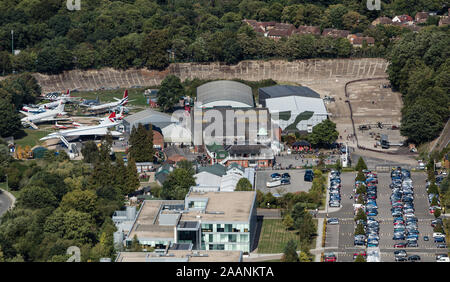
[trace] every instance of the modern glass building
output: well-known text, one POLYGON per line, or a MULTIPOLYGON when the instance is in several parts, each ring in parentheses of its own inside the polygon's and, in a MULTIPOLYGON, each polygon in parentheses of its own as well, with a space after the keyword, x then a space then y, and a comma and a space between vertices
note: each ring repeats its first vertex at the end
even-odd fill
POLYGON ((224 192, 191 192, 185 198, 183 208, 178 201, 150 201, 145 201, 140 210, 135 223, 126 240, 129 245, 136 235, 141 244, 159 248, 165 248, 174 244, 188 245, 194 250, 218 250, 250 252, 253 250, 256 232, 256 193, 252 191, 224 192))

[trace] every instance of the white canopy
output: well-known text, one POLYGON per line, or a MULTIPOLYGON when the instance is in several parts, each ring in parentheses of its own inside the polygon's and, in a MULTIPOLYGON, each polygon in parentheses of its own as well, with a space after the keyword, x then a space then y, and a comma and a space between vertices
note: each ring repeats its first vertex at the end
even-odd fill
POLYGON ((187 129, 180 125, 172 124, 170 124, 162 129, 162 133, 164 137, 164 142, 173 143, 177 143, 190 144, 191 142, 191 134, 190 130, 187 129))

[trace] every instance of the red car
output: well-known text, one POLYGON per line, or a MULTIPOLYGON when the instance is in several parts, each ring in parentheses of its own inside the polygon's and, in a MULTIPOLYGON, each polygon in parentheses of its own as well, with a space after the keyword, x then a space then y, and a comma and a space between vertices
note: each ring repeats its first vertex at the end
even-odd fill
POLYGON ((324 258, 323 261, 326 262, 336 262, 337 260, 336 256, 334 254, 328 253, 330 254, 324 254, 324 258))
POLYGON ((396 243, 395 245, 394 243, 394 248, 406 248, 407 244, 405 243, 396 243))
POLYGON ((365 259, 367 255, 365 251, 364 252, 356 253, 353 254, 353 259, 357 259, 355 258, 359 255, 362 255, 365 259))

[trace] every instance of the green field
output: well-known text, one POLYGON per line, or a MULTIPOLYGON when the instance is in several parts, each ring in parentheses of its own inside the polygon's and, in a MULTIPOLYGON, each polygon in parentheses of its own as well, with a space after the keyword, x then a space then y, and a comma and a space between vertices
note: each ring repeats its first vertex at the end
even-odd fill
MULTIPOLYGON (((259 242, 258 247, 258 253, 264 254, 271 253, 283 253, 285 247, 288 241, 291 239, 295 240, 297 244, 297 250, 300 250, 300 245, 299 236, 297 235, 295 230, 291 231, 287 230, 283 224, 281 219, 264 219, 259 242)), ((311 244, 311 248, 315 248, 315 238, 311 244)), ((317 221, 318 220, 314 219, 315 223, 317 227, 317 221)))
MULTIPOLYGON (((70 95, 76 97, 80 97, 84 99, 91 100, 95 100, 99 96, 100 103, 113 102, 116 100, 114 98, 122 99, 125 89, 116 89, 114 90, 103 90, 84 92, 75 92, 70 95)), ((147 98, 143 94, 145 89, 152 88, 156 87, 145 87, 147 88, 128 89, 128 94, 129 100, 134 100, 129 102, 129 105, 140 106, 147 106, 147 98)))
POLYGON ((39 130, 29 129, 24 129, 25 134, 26 135, 20 138, 14 140, 16 144, 22 146, 20 147, 30 146, 31 148, 37 145, 39 145, 43 143, 43 142, 39 140, 41 138, 46 136, 50 133, 52 132, 52 131, 40 129, 39 130))

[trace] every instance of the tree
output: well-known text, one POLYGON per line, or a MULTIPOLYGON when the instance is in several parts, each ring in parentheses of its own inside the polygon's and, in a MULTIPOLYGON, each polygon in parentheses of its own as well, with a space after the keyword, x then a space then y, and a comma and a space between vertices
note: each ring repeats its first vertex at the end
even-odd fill
POLYGON ((356 227, 355 231, 355 235, 365 235, 366 233, 364 229, 364 227, 362 223, 359 223, 356 227))
POLYGON ((436 209, 434 212, 434 214, 435 218, 439 218, 441 215, 441 210, 440 209, 436 209))
POLYGON ((127 174, 126 176, 127 180, 126 184, 127 190, 127 194, 130 193, 134 192, 140 185, 139 177, 137 171, 136 164, 133 158, 130 158, 127 165, 127 174))
POLYGON ((21 122, 18 114, 15 110, 14 105, 5 99, 0 98, 0 137, 8 137, 17 134, 21 128, 21 122))
POLYGON ((175 199, 179 200, 184 199, 189 190, 191 186, 195 186, 196 184, 195 180, 192 174, 182 168, 177 168, 168 175, 166 180, 163 184, 161 194, 161 198, 174 200, 175 199))
POLYGON ((158 104, 164 112, 170 110, 177 104, 184 94, 184 89, 181 83, 181 81, 177 76, 173 75, 168 75, 162 82, 160 88, 158 92, 158 104))
POLYGON ((355 170, 363 172, 362 171, 362 170, 366 170, 367 169, 367 165, 365 163, 363 158, 361 157, 359 157, 357 164, 355 168, 355 170))
POLYGON ((367 220, 367 216, 363 209, 358 209, 357 213, 355 217, 355 221, 361 220, 365 221, 367 220))
POLYGON ((235 191, 251 191, 253 190, 252 185, 248 179, 244 177, 240 179, 236 185, 235 191))
POLYGON ((366 262, 366 260, 363 255, 359 254, 358 253, 357 257, 356 257, 354 262, 366 262))
POLYGON ((38 186, 28 186, 23 188, 20 193, 17 200, 17 205, 24 208, 37 209, 49 207, 56 207, 58 203, 56 198, 51 191, 47 188, 42 187, 38 186))
POLYGON ((153 133, 150 125, 150 129, 148 130, 141 124, 139 123, 138 127, 133 127, 130 137, 129 141, 130 145, 129 153, 131 158, 135 159, 138 162, 152 162, 154 154, 153 143, 153 133))
POLYGON ((364 173, 363 173, 360 169, 357 174, 357 177, 355 179, 356 181, 360 181, 365 182, 366 178, 364 173))
POLYGON ((335 168, 339 173, 342 169, 342 165, 340 159, 337 159, 335 164, 335 168))
POLYGON ((94 163, 100 159, 99 151, 97 145, 92 141, 87 141, 83 146, 81 150, 81 155, 82 153, 84 162, 90 163, 94 163))
POLYGON ((320 123, 313 127, 313 128, 312 132, 308 138, 311 144, 318 146, 325 146, 331 144, 336 141, 339 135, 338 131, 336 129, 336 124, 331 121, 332 120, 326 119, 320 123))
POLYGON ((75 190, 65 194, 59 206, 62 210, 66 212, 72 209, 74 210, 91 214, 91 215, 95 213, 97 196, 94 191, 88 190, 83 191, 81 190, 75 190))
POLYGON ((283 255, 281 261, 284 262, 298 262, 299 260, 299 258, 296 251, 297 247, 297 245, 295 241, 291 239, 291 240, 288 241, 285 247, 283 255))
POLYGON ((153 30, 147 35, 143 41, 142 46, 142 51, 145 62, 145 66, 150 69, 154 69, 161 70, 165 69, 169 64, 169 60, 167 51, 171 45, 169 38, 168 29, 164 30, 153 30))
POLYGON ((292 218, 289 214, 286 214, 284 217, 282 222, 283 224, 286 228, 288 230, 292 229, 294 224, 294 220, 292 218))
POLYGON ((136 234, 135 234, 132 241, 131 246, 131 251, 136 252, 141 252, 142 250, 142 246, 140 244, 136 234))

